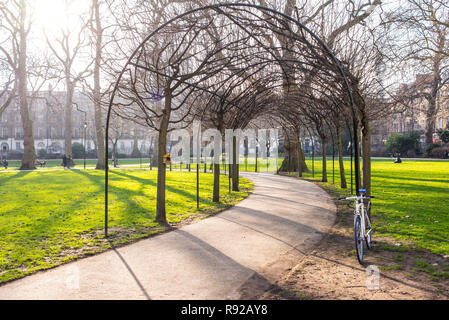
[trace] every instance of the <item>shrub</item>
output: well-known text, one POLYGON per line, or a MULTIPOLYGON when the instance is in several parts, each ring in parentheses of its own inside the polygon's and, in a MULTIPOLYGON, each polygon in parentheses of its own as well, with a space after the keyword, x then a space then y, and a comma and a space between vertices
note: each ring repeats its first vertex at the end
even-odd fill
POLYGON ((402 154, 407 154, 408 151, 414 151, 416 156, 419 151, 419 146, 420 134, 416 132, 408 132, 410 133, 403 134, 393 133, 389 138, 386 143, 386 151, 392 153, 396 153, 398 152, 402 154))
POLYGON ((80 143, 75 142, 75 143, 72 144, 72 159, 80 159, 84 157, 85 151, 84 146, 80 143))
POLYGON ((431 156, 432 150, 436 148, 441 148, 442 146, 441 144, 431 143, 433 144, 429 144, 426 148, 426 156, 431 156))
POLYGON ((442 159, 446 158, 447 153, 448 151, 448 147, 435 147, 437 148, 433 148, 430 152, 430 156, 433 158, 442 158, 442 159))
POLYGON ((416 150, 408 150, 406 154, 407 157, 410 158, 415 158, 417 157, 417 153, 416 150))
POLYGON ((38 152, 38 157, 41 158, 45 158, 47 155, 47 153, 45 149, 39 149, 38 152))
POLYGON ((440 128, 437 132, 439 136, 440 139, 445 143, 449 143, 449 123, 445 130, 441 129, 440 128))

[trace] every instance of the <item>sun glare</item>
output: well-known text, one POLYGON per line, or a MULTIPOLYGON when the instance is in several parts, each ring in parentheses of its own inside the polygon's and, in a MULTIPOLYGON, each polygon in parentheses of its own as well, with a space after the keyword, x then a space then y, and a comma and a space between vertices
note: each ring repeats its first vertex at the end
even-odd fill
POLYGON ((41 30, 45 29, 46 32, 56 33, 61 31, 61 29, 65 28, 68 22, 68 17, 66 9, 66 1, 62 0, 35 0, 34 8, 33 13, 33 18, 35 25, 41 30))

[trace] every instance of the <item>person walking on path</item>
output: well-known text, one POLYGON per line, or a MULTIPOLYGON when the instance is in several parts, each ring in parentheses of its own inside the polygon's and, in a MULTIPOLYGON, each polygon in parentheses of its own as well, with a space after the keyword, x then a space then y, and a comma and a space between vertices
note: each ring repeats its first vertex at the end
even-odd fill
POLYGON ((67 160, 68 160, 65 154, 64 154, 62 158, 62 164, 64 168, 65 170, 67 166, 67 160))

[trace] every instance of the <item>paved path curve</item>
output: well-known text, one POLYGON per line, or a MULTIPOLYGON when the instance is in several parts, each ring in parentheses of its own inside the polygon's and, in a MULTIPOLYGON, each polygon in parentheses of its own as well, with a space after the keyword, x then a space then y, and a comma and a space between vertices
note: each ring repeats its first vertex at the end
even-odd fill
POLYGON ((257 294, 271 288, 282 273, 293 267, 316 244, 334 223, 336 209, 332 200, 323 190, 311 183, 297 179, 266 174, 241 174, 256 183, 254 193, 236 206, 218 215, 153 238, 143 240, 121 248, 83 259, 0 286, 0 299, 239 299, 257 294))

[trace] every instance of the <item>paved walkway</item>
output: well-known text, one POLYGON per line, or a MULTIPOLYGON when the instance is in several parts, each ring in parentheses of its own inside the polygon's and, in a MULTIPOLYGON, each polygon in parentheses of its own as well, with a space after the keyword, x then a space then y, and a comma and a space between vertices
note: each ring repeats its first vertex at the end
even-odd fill
POLYGON ((255 182, 255 189, 253 194, 233 208, 215 216, 162 235, 77 261, 12 282, 0 287, 0 299, 240 299, 271 288, 281 274, 296 265, 306 252, 316 245, 334 223, 336 209, 332 200, 322 189, 308 182, 269 174, 247 174, 241 174, 255 182))

